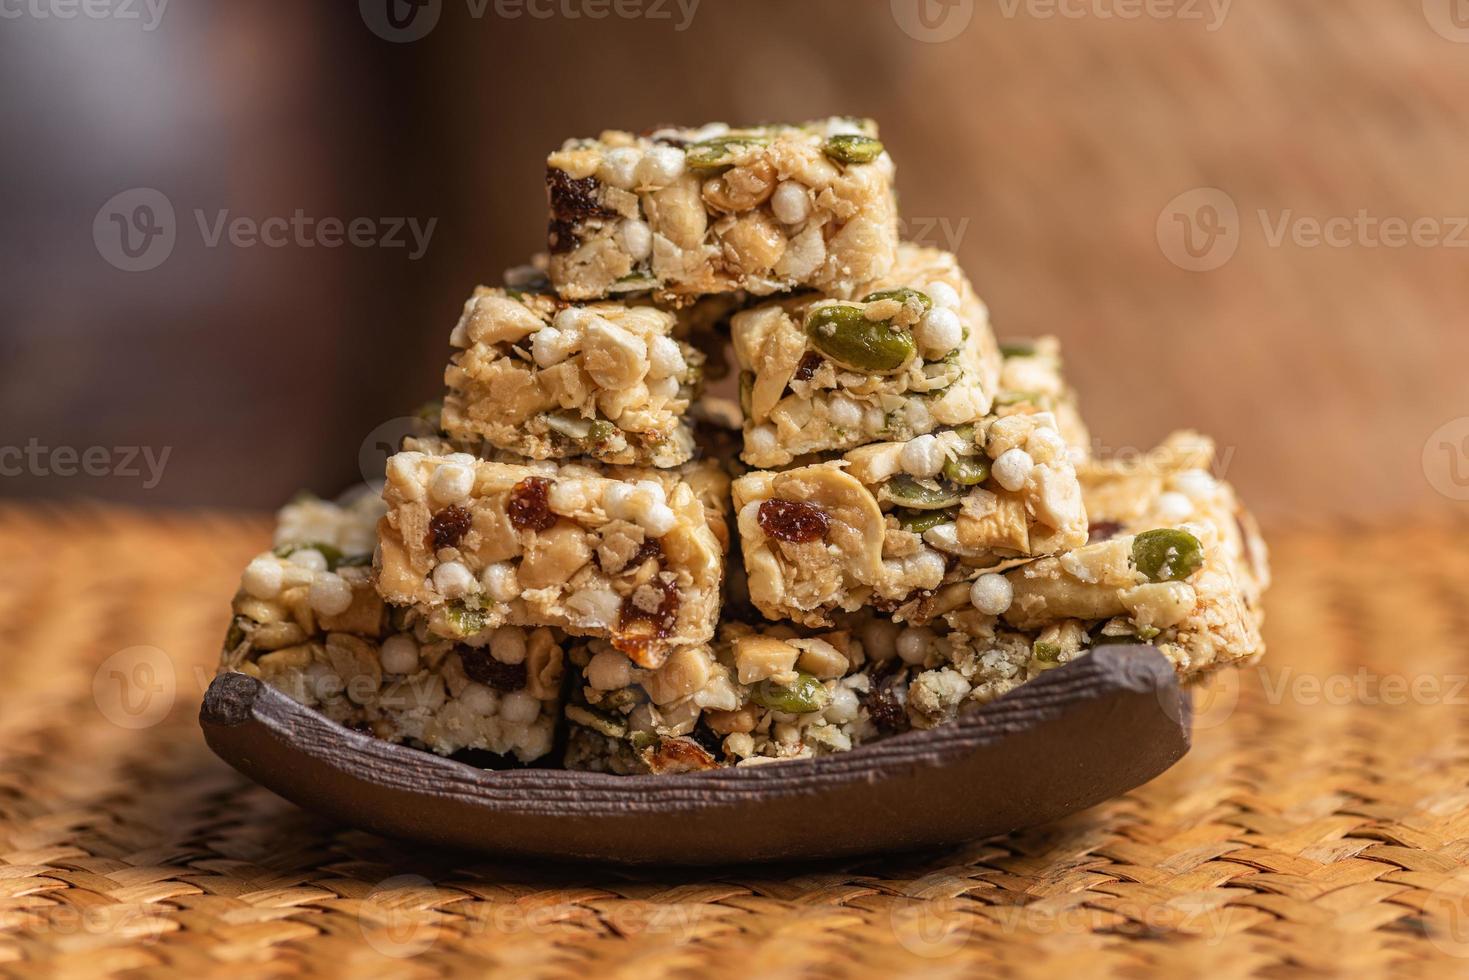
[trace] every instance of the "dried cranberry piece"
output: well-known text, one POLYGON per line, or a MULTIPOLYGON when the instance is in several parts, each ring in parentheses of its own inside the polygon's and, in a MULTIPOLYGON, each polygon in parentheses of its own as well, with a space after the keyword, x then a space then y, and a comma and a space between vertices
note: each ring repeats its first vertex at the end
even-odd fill
POLYGON ((557 523, 558 517, 549 508, 548 499, 551 480, 539 477, 529 477, 516 485, 512 490, 507 508, 508 517, 513 527, 522 530, 546 531, 557 523))
POLYGON ((451 505, 433 516, 430 523, 430 531, 434 549, 456 547, 472 525, 472 515, 468 510, 457 505, 451 505))
POLYGON ((814 352, 808 351, 801 358, 794 373, 794 380, 807 381, 811 379, 824 362, 824 357, 814 352))
POLYGON ((773 499, 762 502, 758 511, 758 523, 766 535, 775 539, 793 543, 806 543, 825 538, 829 529, 830 519, 820 507, 806 502, 773 499))
POLYGON ((473 648, 460 645, 457 649, 465 673, 471 680, 505 692, 520 690, 525 687, 527 680, 526 664, 506 664, 494 659, 486 650, 473 648))

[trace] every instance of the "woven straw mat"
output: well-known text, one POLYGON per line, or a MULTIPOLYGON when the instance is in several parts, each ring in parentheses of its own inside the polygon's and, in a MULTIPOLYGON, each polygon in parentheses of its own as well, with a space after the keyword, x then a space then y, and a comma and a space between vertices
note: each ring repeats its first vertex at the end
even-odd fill
POLYGON ((113 508, 0 505, 0 972, 21 976, 426 976, 461 973, 523 977, 1093 975, 1112 973, 1228 976, 1394 972, 1410 976, 1469 975, 1469 688, 1469 524, 1273 535, 1278 581, 1269 598, 1271 654, 1264 665, 1220 680, 1201 696, 1194 751, 1173 770, 1132 794, 1052 826, 948 850, 827 865, 672 871, 536 866, 402 845, 323 821, 247 782, 206 750, 195 721, 240 567, 268 538, 266 521, 205 514, 146 515, 113 508))

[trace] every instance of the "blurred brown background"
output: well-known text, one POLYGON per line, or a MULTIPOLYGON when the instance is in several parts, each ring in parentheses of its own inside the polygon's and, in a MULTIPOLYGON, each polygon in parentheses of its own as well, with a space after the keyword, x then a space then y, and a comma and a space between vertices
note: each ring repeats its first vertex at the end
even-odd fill
POLYGON ((450 327, 468 290, 537 249, 544 236, 542 157, 564 137, 673 121, 755 121, 856 113, 876 116, 897 162, 909 236, 959 252, 1004 334, 1060 334, 1090 422, 1103 447, 1146 446, 1175 426, 1199 426, 1221 440, 1228 470, 1270 524, 1464 508, 1469 468, 1469 357, 1469 183, 1463 179, 1469 82, 1469 2, 1445 0, 443 0, 286 3, 270 0, 109 3, 87 12, 59 0, 27 0, 0 19, 0 189, 0 496, 91 496, 161 505, 273 506, 300 486, 331 493, 357 478, 359 448, 378 425, 437 395, 450 327), (322 246, 316 232, 287 232, 283 244, 208 242, 219 219, 290 217, 360 219, 364 242, 412 217, 428 244, 322 246), (93 455, 94 476, 70 476, 62 447, 93 455), (1328 244, 1314 241, 1311 222, 1335 218, 1328 244))

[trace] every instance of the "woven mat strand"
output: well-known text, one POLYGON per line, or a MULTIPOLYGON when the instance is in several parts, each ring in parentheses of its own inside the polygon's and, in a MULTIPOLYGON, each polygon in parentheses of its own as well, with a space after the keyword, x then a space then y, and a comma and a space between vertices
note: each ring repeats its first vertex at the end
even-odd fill
POLYGON ((512 976, 965 975, 981 969, 1015 975, 1142 973, 1279 976, 1390 971, 1414 977, 1469 973, 1469 525, 1274 536, 1279 581, 1270 598, 1269 663, 1215 684, 1201 699, 1195 751, 1176 768, 1140 791, 1054 826, 951 850, 834 865, 671 872, 535 867, 404 846, 324 822, 248 783, 206 751, 194 721, 240 566, 266 539, 266 522, 206 515, 143 515, 118 509, 0 507, 0 970, 14 976, 428 976, 460 971, 512 976))

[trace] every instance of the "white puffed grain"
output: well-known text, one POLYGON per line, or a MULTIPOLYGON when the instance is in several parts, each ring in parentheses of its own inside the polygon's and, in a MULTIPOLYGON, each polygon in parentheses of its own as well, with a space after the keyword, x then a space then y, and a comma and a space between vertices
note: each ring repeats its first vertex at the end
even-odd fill
POLYGON ((433 570, 432 577, 435 590, 445 597, 451 599, 461 597, 474 591, 478 584, 474 576, 463 563, 456 561, 441 563, 433 570))
POLYGON ((515 568, 508 562, 501 561, 490 564, 481 572, 481 583, 486 593, 496 602, 511 602, 519 596, 520 589, 515 568))
POLYGON ((1006 490, 1013 492, 1018 491, 1025 486, 1035 465, 1032 457, 1024 450, 1016 448, 1007 451, 994 461, 992 468, 992 475, 998 484, 1006 490))
POLYGON ((327 616, 336 616, 345 612, 350 608, 353 598, 352 589, 344 579, 332 572, 321 572, 316 574, 309 589, 308 597, 311 607, 317 614, 327 616))
POLYGON ((248 594, 259 599, 275 599, 282 590, 284 576, 280 561, 272 555, 262 555, 251 560, 242 575, 241 585, 248 594))
POLYGON ((405 675, 417 672, 419 659, 418 645, 411 636, 404 634, 395 634, 384 641, 380 649, 379 656, 382 668, 387 673, 405 675))
POLYGON ((975 609, 984 615, 995 616, 1003 615, 1012 605, 1014 596, 1013 587, 1009 580, 1001 574, 987 573, 979 577, 971 587, 970 600, 975 609))

